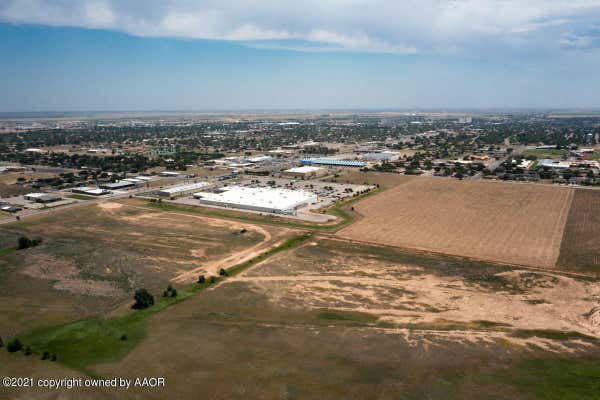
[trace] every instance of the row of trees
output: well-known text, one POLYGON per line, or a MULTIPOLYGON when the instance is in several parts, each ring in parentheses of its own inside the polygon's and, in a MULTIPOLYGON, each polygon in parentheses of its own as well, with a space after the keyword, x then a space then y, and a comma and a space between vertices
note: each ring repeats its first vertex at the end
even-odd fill
MULTIPOLYGON (((6 344, 6 348, 8 352, 13 353, 21 351, 27 356, 31 356, 34 352, 30 346, 25 346, 18 338, 14 338, 6 344)), ((47 351, 44 351, 41 358, 42 360, 46 360, 57 361, 57 357, 56 353, 51 354, 47 351)), ((0 336, 0 348, 4 347, 4 343, 2 338, 0 336)))

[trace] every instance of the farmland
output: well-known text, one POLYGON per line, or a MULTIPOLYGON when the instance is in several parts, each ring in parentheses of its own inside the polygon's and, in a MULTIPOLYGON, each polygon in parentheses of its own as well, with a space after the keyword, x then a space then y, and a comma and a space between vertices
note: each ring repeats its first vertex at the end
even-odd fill
POLYGON ((143 286, 153 291, 161 291, 173 279, 184 285, 202 274, 217 275, 219 268, 234 265, 279 241, 286 236, 287 230, 212 219, 200 216, 189 216, 136 207, 125 203, 105 202, 69 210, 58 211, 47 216, 31 218, 25 222, 2 226, 0 243, 4 248, 0 262, 2 278, 0 285, 2 334, 6 336, 40 326, 59 323, 115 309, 124 303, 128 304, 134 290, 143 286), (11 250, 20 235, 43 238, 42 245, 25 250, 11 250))
POLYGON ((574 271, 592 273, 596 275, 600 274, 600 192, 593 190, 584 190, 580 189, 575 191, 570 211, 568 215, 560 251, 560 255, 558 260, 558 264, 561 268, 574 271))
POLYGON ((551 268, 555 266, 565 223, 572 197, 572 189, 537 185, 511 185, 498 183, 474 181, 453 182, 433 178, 429 179, 416 179, 391 189, 378 196, 370 198, 356 205, 355 209, 366 217, 356 223, 339 231, 339 236, 358 240, 489 260, 503 263, 520 264, 551 268))

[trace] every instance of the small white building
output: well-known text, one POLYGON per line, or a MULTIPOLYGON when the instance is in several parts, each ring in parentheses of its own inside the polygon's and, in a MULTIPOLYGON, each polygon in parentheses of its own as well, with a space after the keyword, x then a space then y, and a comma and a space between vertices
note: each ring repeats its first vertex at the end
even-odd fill
POLYGON ((191 175, 180 172, 166 171, 164 171, 159 174, 162 177, 184 178, 188 178, 192 176, 191 175))
POLYGON ((198 182, 195 183, 180 185, 162 189, 158 191, 158 195, 162 197, 167 197, 172 198, 187 195, 204 188, 210 184, 207 182, 198 182))
POLYGON ((97 196, 108 194, 110 193, 110 191, 96 187, 91 187, 84 186, 80 187, 74 188, 71 191, 74 193, 82 194, 86 195, 97 196))
POLYGON ((24 199, 30 201, 38 203, 48 203, 58 201, 62 199, 61 196, 55 194, 43 193, 30 193, 25 195, 24 194, 24 199))

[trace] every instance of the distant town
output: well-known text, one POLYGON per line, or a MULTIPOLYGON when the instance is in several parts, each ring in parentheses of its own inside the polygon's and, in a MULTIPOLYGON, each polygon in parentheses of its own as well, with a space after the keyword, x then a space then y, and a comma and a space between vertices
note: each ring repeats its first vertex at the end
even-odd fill
POLYGON ((311 192, 280 208, 273 208, 283 194, 273 191, 264 199, 266 203, 252 205, 257 211, 293 214, 302 206, 321 203, 343 198, 369 188, 332 186, 343 171, 352 170, 465 180, 481 179, 565 185, 600 186, 600 115, 534 113, 501 114, 379 113, 285 114, 264 114, 133 116, 22 118, 0 120, 0 210, 18 216, 48 208, 72 204, 92 198, 142 194, 172 199, 188 196, 229 207, 251 207, 233 202, 231 188, 223 193, 224 186, 239 185, 273 190, 298 188, 311 192), (296 181, 315 179, 331 181, 331 189, 307 188, 296 181))

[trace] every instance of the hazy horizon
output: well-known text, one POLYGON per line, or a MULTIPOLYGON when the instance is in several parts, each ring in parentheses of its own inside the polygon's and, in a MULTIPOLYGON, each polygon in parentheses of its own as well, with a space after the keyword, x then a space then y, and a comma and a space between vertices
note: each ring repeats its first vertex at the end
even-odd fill
POLYGON ((356 1, 347 4, 338 0, 310 1, 301 6, 291 2, 257 2, 251 6, 239 0, 225 4, 210 0, 145 2, 100 0, 85 2, 8 0, 0 3, 0 51, 9 62, 0 64, 0 112, 131 111, 222 111, 254 110, 467 109, 595 109, 600 107, 600 74, 596 73, 600 60, 600 2, 595 0, 553 1, 537 0, 530 2, 484 0, 476 2, 465 0, 443 3, 432 0, 418 2, 356 1))

